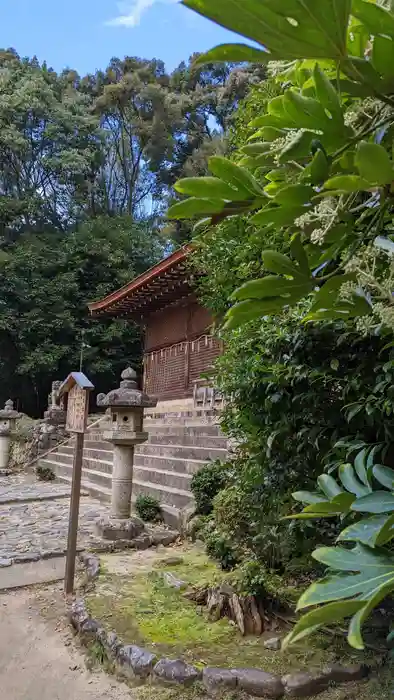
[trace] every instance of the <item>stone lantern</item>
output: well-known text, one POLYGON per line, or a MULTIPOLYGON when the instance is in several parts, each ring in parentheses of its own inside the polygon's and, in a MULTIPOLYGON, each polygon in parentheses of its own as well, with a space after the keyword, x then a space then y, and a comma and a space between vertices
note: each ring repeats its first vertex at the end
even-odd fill
POLYGON ((99 394, 97 398, 97 406, 109 408, 109 416, 111 423, 110 429, 104 432, 104 440, 113 444, 113 465, 112 480, 111 513, 109 520, 101 520, 97 523, 100 534, 107 539, 131 539, 140 533, 144 527, 138 518, 131 518, 131 503, 133 479, 133 466, 135 446, 144 442, 148 439, 148 433, 143 432, 143 419, 144 409, 156 406, 157 400, 150 397, 138 389, 136 380, 137 376, 133 369, 129 368, 122 373, 119 388, 111 391, 107 394, 99 394))
POLYGON ((6 470, 8 467, 12 432, 15 427, 16 421, 19 416, 18 412, 14 410, 13 402, 10 398, 5 404, 4 409, 0 410, 0 470, 6 470))

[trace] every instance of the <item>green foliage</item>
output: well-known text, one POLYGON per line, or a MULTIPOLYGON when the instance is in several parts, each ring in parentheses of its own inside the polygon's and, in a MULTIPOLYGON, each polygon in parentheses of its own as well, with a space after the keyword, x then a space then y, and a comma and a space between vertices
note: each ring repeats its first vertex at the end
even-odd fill
POLYGON ((135 508, 137 513, 142 520, 149 522, 153 522, 157 521, 161 519, 161 510, 159 501, 155 497, 148 495, 143 494, 139 494, 136 499, 135 504, 135 508))
POLYGON ((312 584, 299 600, 297 609, 302 610, 318 605, 317 609, 304 615, 287 637, 286 644, 293 643, 328 622, 336 622, 353 615, 349 625, 348 640, 350 645, 358 649, 364 649, 361 627, 376 607, 394 591, 394 559, 388 545, 394 537, 394 496, 391 490, 382 490, 382 486, 392 490, 394 482, 394 470, 382 465, 373 464, 373 454, 364 449, 357 454, 353 464, 343 464, 338 469, 339 481, 324 474, 318 480, 318 490, 314 493, 293 493, 295 499, 307 504, 301 514, 289 517, 298 518, 317 518, 340 515, 342 519, 347 517, 346 528, 338 535, 338 541, 354 544, 352 548, 341 546, 319 548, 313 552, 313 558, 329 569, 325 578, 312 584), (368 517, 359 516, 368 513, 368 517))
POLYGON ((220 490, 224 488, 229 476, 228 471, 221 461, 214 461, 203 466, 193 477, 191 481, 191 489, 195 500, 196 508, 196 513, 200 515, 209 515, 213 509, 213 500, 220 490))
POLYGON ((204 538, 207 554, 217 561, 223 571, 230 571, 236 566, 239 560, 236 555, 233 547, 229 540, 219 531, 215 529, 205 533, 204 538))
MULTIPOLYGON (((234 158, 235 162, 217 170, 215 161, 209 163, 210 170, 216 177, 212 192, 192 182, 188 189, 192 203, 183 202, 181 211, 171 208, 168 216, 205 215, 214 226, 228 217, 240 217, 249 212, 255 213, 251 219, 263 240, 274 229, 282 234, 282 240, 294 235, 298 241, 297 252, 292 251, 286 265, 279 266, 270 276, 272 251, 263 256, 264 265, 255 284, 251 281, 232 296, 233 307, 227 311, 227 327, 233 329, 254 319, 280 313, 282 308, 297 305, 303 298, 312 297, 312 306, 305 321, 361 318, 376 312, 382 318, 381 332, 394 324, 385 309, 392 310, 393 298, 373 275, 368 276, 357 271, 344 299, 341 281, 359 250, 372 246, 377 236, 385 238, 387 251, 391 242, 393 210, 392 184, 394 177, 392 154, 394 128, 392 89, 393 73, 389 67, 393 54, 390 27, 394 26, 394 11, 364 0, 324 0, 318 3, 288 0, 278 9, 265 0, 234 2, 229 10, 225 1, 185 0, 184 4, 197 12, 261 45, 264 51, 242 44, 220 46, 197 59, 197 65, 214 60, 242 60, 259 61, 277 73, 278 93, 266 100, 261 113, 257 110, 249 126, 253 131, 234 158), (306 264, 296 275, 298 256, 302 255, 306 264), (229 186, 233 188, 234 195, 227 194, 229 186)), ((390 251, 383 265, 387 275, 392 265, 390 251)))
POLYGON ((56 478, 56 476, 52 469, 48 466, 38 465, 35 470, 36 475, 38 480, 43 481, 54 481, 56 478))

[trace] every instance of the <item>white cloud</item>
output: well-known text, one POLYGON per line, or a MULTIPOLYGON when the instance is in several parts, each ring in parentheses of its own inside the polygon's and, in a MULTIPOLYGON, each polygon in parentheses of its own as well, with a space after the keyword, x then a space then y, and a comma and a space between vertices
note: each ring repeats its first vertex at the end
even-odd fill
POLYGON ((179 1, 177 0, 131 0, 128 2, 118 2, 118 7, 119 15, 105 23, 108 25, 115 26, 122 26, 130 28, 136 27, 140 24, 143 13, 158 2, 169 4, 173 4, 179 1))

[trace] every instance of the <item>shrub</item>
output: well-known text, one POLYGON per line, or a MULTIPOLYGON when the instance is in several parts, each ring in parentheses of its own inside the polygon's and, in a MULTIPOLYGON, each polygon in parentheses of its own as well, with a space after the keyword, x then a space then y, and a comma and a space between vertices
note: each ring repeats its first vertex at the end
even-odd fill
POLYGON ((213 500, 222 488, 223 489, 228 479, 228 466, 219 461, 213 461, 200 469, 193 477, 191 483, 191 489, 195 498, 196 508, 196 514, 207 515, 211 513, 213 509, 213 500))
POLYGON ((237 564, 239 560, 229 540, 218 530, 215 529, 206 533, 205 536, 206 550, 208 555, 217 560, 223 570, 226 571, 232 570, 237 564))
POLYGON ((45 481, 54 481, 56 478, 56 476, 52 469, 48 466, 38 465, 35 470, 36 474, 38 480, 45 481))
POLYGON ((135 508, 140 518, 145 521, 153 522, 161 519, 161 509, 160 504, 158 500, 152 496, 143 494, 139 494, 135 502, 135 508))

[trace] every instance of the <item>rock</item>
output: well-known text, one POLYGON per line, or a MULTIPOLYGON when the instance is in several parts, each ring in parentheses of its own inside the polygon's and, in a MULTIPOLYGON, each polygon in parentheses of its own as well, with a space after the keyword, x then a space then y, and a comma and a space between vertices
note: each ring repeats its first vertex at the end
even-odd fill
POLYGON ((117 658, 120 667, 120 671, 128 678, 132 678, 135 676, 145 678, 149 676, 157 660, 156 656, 147 650, 134 645, 128 645, 120 647, 117 658))
POLYGON ((40 553, 36 552, 31 552, 33 553, 20 553, 16 555, 13 559, 13 563, 17 563, 34 562, 39 561, 41 557, 40 553))
POLYGON ((71 606, 69 613, 69 618, 72 625, 78 632, 84 623, 89 619, 89 615, 86 609, 85 604, 83 600, 76 600, 71 606))
POLYGON ((315 695, 322 692, 328 688, 330 683, 329 679, 323 675, 314 675, 310 673, 301 673, 289 674, 281 678, 285 689, 285 694, 290 697, 307 697, 315 695))
POLYGON ((223 691, 223 689, 235 689, 237 682, 237 678, 231 670, 218 668, 208 668, 203 669, 203 684, 208 694, 213 696, 220 695, 223 691))
POLYGON ((168 566, 176 566, 181 565, 184 561, 185 560, 181 557, 174 556, 170 556, 161 560, 160 563, 165 565, 168 566))
POLYGON ((361 664, 357 664, 346 667, 339 664, 335 664, 323 670, 324 677, 330 682, 339 683, 353 682, 361 680, 368 676, 369 670, 367 666, 361 664))
POLYGON ((158 662, 154 668, 154 673, 157 678, 170 682, 183 684, 186 685, 191 685, 196 681, 201 679, 202 673, 194 667, 180 660, 172 660, 163 658, 158 662))
POLYGON ((264 642, 264 647, 269 650, 275 651, 279 651, 281 648, 281 639, 278 637, 274 637, 265 641, 264 642))
POLYGON ((179 536, 179 532, 174 530, 164 530, 152 529, 150 532, 152 539, 152 545, 157 546, 162 545, 167 546, 171 544, 177 540, 179 536))
POLYGON ((4 558, 0 558, 0 568, 5 568, 11 566, 13 562, 12 559, 4 558))
POLYGON ((108 657, 113 659, 117 658, 120 649, 122 645, 119 639, 115 633, 110 631, 108 634, 104 628, 100 628, 96 635, 97 640, 101 643, 108 657))
POLYGON ((89 578, 94 580, 99 575, 100 571, 100 561, 98 557, 87 553, 82 553, 79 557, 80 560, 85 567, 89 578))
POLYGON ((188 584, 184 581, 180 579, 178 579, 170 572, 163 572, 163 578, 167 585, 178 590, 181 590, 187 588, 188 584))
POLYGON ((92 641, 97 638, 97 632, 101 629, 98 622, 90 617, 80 625, 80 634, 85 642, 88 641, 92 641))
POLYGON ((152 539, 150 535, 146 533, 142 533, 142 534, 132 540, 132 545, 138 550, 145 550, 152 546, 152 539))
POLYGON ((120 539, 127 540, 132 540, 139 536, 144 530, 145 526, 143 522, 140 518, 134 516, 125 520, 103 517, 96 521, 96 531, 99 536, 110 541, 115 541, 120 539))
POLYGON ((282 681, 278 676, 255 669, 235 669, 231 672, 237 677, 237 684, 240 689, 256 697, 271 698, 281 698, 284 693, 284 687, 282 681))

